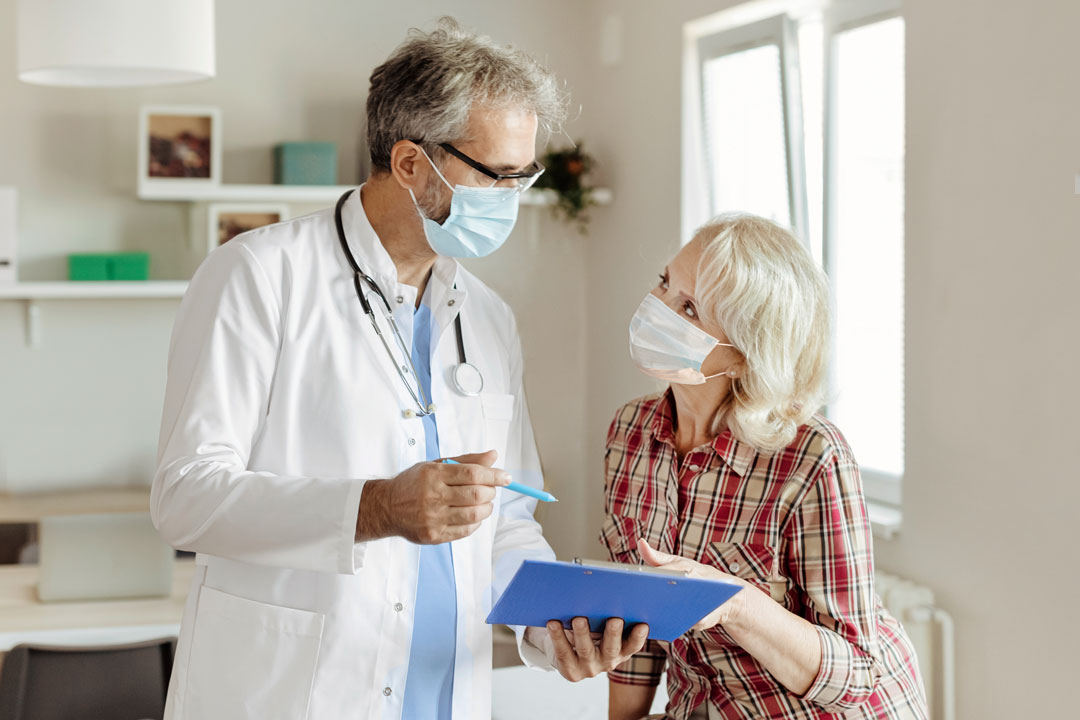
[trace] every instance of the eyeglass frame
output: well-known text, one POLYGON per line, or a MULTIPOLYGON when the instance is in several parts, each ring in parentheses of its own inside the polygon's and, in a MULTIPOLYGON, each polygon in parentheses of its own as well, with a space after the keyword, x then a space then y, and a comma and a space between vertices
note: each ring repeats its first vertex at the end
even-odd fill
MULTIPOLYGON (((531 172, 503 173, 498 173, 482 163, 472 158, 449 143, 437 143, 438 147, 487 177, 493 180, 493 185, 503 180, 529 180, 528 184, 520 183, 515 186, 519 192, 523 192, 531 187, 546 169, 538 160, 534 160, 533 164, 537 169, 531 172)), ((413 140, 414 144, 422 145, 427 143, 419 140, 413 140)))

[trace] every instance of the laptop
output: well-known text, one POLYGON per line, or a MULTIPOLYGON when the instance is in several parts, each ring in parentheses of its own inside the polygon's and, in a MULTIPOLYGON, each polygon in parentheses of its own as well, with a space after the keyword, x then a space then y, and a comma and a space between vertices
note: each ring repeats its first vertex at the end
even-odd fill
POLYGON ((175 553, 160 537, 148 513, 109 513, 43 517, 40 522, 40 545, 38 597, 42 601, 118 599, 125 598, 171 596, 175 553))

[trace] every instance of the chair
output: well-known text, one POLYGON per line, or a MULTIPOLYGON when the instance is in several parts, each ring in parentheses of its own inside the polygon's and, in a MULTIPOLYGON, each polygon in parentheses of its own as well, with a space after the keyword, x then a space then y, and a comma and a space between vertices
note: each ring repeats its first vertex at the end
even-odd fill
POLYGON ((68 647, 17 645, 8 652, 0 669, 0 718, 7 720, 128 720, 161 719, 164 712, 167 686, 171 672, 176 638, 164 638, 132 644, 92 647, 68 647))

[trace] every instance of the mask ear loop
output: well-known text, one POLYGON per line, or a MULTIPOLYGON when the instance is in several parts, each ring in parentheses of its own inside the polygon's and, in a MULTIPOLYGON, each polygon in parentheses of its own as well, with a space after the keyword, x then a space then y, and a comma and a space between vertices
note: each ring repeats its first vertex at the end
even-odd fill
POLYGON ((430 157, 423 148, 424 147, 417 145, 431 166, 438 176, 451 191, 453 193, 455 188, 446 179, 430 157))
MULTIPOLYGON (((737 377, 737 373, 733 370, 730 370, 703 377, 707 381, 717 377, 726 376, 730 376, 732 379, 732 383, 734 383, 734 379, 737 377)), ((735 348, 736 346, 730 343, 721 343, 717 342, 714 347, 723 346, 735 348)))
MULTIPOLYGON (((453 195, 454 189, 439 170, 433 161, 423 148, 424 147, 418 145, 418 147, 440 179, 450 190, 453 195)), ((421 209, 412 188, 409 188, 408 191, 422 222, 427 218, 421 209)))

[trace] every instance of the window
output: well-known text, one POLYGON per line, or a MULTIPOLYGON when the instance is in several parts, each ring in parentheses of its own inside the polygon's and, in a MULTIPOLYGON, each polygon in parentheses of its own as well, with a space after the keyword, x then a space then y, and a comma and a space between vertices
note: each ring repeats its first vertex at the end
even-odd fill
POLYGON ((804 183, 801 162, 802 157, 798 77, 787 57, 793 46, 784 39, 794 30, 788 18, 776 17, 726 32, 704 37, 698 42, 702 135, 707 158, 704 181, 711 215, 727 210, 739 210, 755 213, 785 225, 803 227, 804 183))
POLYGON ((904 90, 904 27, 902 18, 895 17, 852 26, 838 26, 831 34, 825 174, 825 265, 832 282, 834 298, 833 397, 827 414, 842 428, 858 458, 867 491, 873 497, 899 504, 899 482, 904 469, 903 446, 904 90))
POLYGON ((829 274, 834 304, 830 401, 825 412, 845 433, 860 463, 868 499, 899 506, 903 467, 904 21, 890 0, 854 0, 833 6, 799 2, 801 15, 773 17, 691 36, 687 109, 698 124, 687 123, 685 184, 684 217, 688 231, 720 212, 744 209, 794 228, 829 274))

